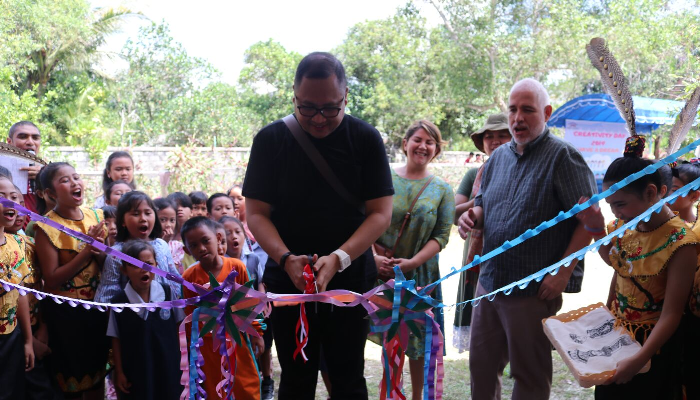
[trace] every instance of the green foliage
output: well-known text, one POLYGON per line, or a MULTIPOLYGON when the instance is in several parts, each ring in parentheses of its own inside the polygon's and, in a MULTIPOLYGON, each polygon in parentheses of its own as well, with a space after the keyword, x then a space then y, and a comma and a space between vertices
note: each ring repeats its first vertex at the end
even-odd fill
POLYGON ((257 125, 260 127, 269 122, 283 117, 292 111, 292 105, 294 77, 297 64, 301 61, 302 57, 299 53, 287 51, 282 45, 271 40, 259 42, 251 46, 245 53, 245 65, 240 74, 239 81, 242 91, 241 95, 242 105, 250 110, 253 118, 258 117, 257 125))
POLYGON ((391 144, 398 146, 407 127, 416 120, 424 118, 432 120, 439 124, 444 117, 441 104, 436 101, 438 77, 431 59, 429 33, 424 20, 413 6, 409 5, 390 19, 360 23, 351 28, 345 41, 336 51, 346 67, 349 78, 349 109, 352 114, 373 124, 381 131, 389 135, 391 144))
MULTIPOLYGON (((681 99, 698 84, 697 72, 700 68, 700 3, 657 0, 622 0, 593 2, 586 0, 537 1, 425 0, 426 5, 438 11, 441 23, 429 24, 411 0, 388 19, 362 22, 350 28, 343 43, 334 50, 347 68, 350 92, 348 112, 374 125, 388 137, 388 146, 396 150, 405 129, 417 119, 425 118, 438 123, 450 150, 476 150, 467 134, 478 128, 489 114, 507 110, 508 89, 518 80, 530 76, 543 81, 548 89, 555 107, 574 97, 601 91, 599 77, 585 56, 585 44, 594 36, 604 37, 619 60, 635 95, 681 99)), ((127 9, 92 9, 88 0, 0 0, 0 129, 20 119, 38 120, 47 144, 86 146, 96 164, 105 146, 148 145, 249 146, 257 130, 292 111, 294 69, 303 55, 288 50, 271 39, 253 44, 244 54, 245 64, 235 85, 221 82, 219 73, 205 60, 190 56, 172 37, 166 23, 148 24, 126 44, 120 55, 129 67, 110 78, 99 69, 104 57, 98 47, 129 18, 138 15, 127 9)), ((659 130, 657 143, 664 143, 664 131, 659 130)))
MULTIPOLYGON (((34 92, 30 91, 26 91, 20 95, 13 90, 13 84, 10 67, 0 68, 0 128, 0 136, 4 142, 9 132, 9 127, 20 120, 41 121, 43 116, 46 111, 45 107, 37 104, 34 92)), ((50 137, 53 132, 50 127, 41 124, 37 124, 46 137, 50 137)))

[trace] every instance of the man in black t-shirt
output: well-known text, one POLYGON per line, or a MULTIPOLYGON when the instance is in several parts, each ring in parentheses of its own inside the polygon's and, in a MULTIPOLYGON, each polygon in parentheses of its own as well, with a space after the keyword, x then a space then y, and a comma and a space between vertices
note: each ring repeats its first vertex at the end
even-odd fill
MULTIPOLYGON (((393 187, 388 162, 382 140, 377 130, 365 122, 344 114, 348 91, 344 68, 335 57, 327 53, 312 53, 305 57, 297 68, 294 85, 295 116, 305 135, 326 161, 345 189, 363 203, 364 211, 335 190, 324 178, 301 147, 283 121, 277 121, 263 128, 254 139, 243 190, 246 200, 247 220, 253 234, 269 257, 263 279, 268 291, 279 293, 300 293, 306 285, 301 272, 311 256, 315 264, 318 290, 345 289, 361 293, 371 289, 376 278, 376 268, 370 246, 388 227, 391 219, 393 187)), ((296 347, 295 329, 299 316, 299 305, 274 307, 271 316, 271 323, 282 370, 279 399, 314 399, 319 365, 319 353, 321 346, 330 377, 333 399, 368 399, 364 375, 364 347, 369 326, 365 311, 361 306, 350 308, 319 303, 306 305, 309 337, 305 352, 308 362, 300 355, 293 357, 296 347)))

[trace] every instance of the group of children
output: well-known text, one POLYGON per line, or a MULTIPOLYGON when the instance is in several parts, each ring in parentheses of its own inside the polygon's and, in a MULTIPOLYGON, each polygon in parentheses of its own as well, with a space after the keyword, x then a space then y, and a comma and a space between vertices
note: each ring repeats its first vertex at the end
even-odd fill
MULTIPOLYGON (((28 393, 57 390, 66 398, 101 399, 108 364, 113 366, 112 379, 120 398, 178 398, 182 389, 180 385, 178 326, 194 308, 131 312, 107 313, 19 295, 17 291, 0 291, 0 379, 0 398, 18 399, 28 393)), ((104 205, 101 209, 84 207, 84 182, 68 163, 52 163, 41 170, 37 183, 39 213, 62 225, 101 241, 129 256, 207 288, 210 274, 220 283, 235 270, 239 285, 254 279, 256 289, 264 290, 261 281, 267 257, 251 235, 245 220, 245 209, 240 186, 234 186, 227 194, 177 193, 154 200, 137 190, 133 177, 133 161, 127 153, 119 152, 109 158, 104 178, 104 205)), ((596 387, 596 398, 680 398, 682 390, 688 398, 700 398, 697 360, 700 356, 700 282, 698 260, 700 227, 696 206, 700 191, 691 191, 610 243, 600 247, 600 257, 615 269, 607 305, 643 346, 638 354, 621 362, 609 384, 596 387), (651 359, 651 372, 636 375, 643 365, 651 359)), ((114 303, 137 303, 165 301, 197 295, 178 284, 121 261, 42 222, 28 224, 14 209, 0 206, 0 262, 2 279, 69 298, 114 303)), ((616 219, 606 224, 600 210, 593 207, 577 215, 593 238, 598 240, 700 176, 700 165, 695 161, 649 173, 606 198, 616 219)), ((261 399, 261 382, 271 384, 269 329, 259 337, 240 333, 243 346, 236 348, 234 396, 243 399, 261 399)), ((642 158, 643 137, 630 137, 624 156, 615 160, 604 175, 605 189, 653 163, 642 158)), ((204 388, 209 398, 217 398, 217 385, 226 379, 221 370, 221 361, 210 334, 203 338, 204 388)), ((9 178, 0 174, 0 196, 21 203, 21 194, 9 178)))
MULTIPOLYGON (((104 399, 105 379, 109 373, 119 398, 150 399, 177 399, 182 394, 178 329, 186 314, 193 308, 108 312, 56 302, 48 298, 40 302, 32 295, 20 296, 17 290, 0 290, 0 384, 0 399, 45 398, 104 399)), ((208 288, 210 273, 221 283, 233 271, 238 272, 235 281, 242 285, 253 279, 255 290, 264 290, 261 281, 267 256, 253 238, 245 222, 245 207, 238 184, 228 194, 178 193, 154 200, 136 188, 133 159, 127 152, 116 152, 108 158, 103 181, 104 195, 97 200, 99 207, 91 208, 84 206, 85 190, 81 177, 69 163, 52 163, 41 169, 36 182, 37 212, 51 220, 108 245, 112 248, 196 285, 208 288)), ((121 261, 43 222, 31 222, 12 208, 0 206, 0 276, 4 280, 68 298, 108 303, 139 303, 167 301, 197 296, 178 283, 121 261)), ((261 399, 261 388, 271 388, 271 331, 259 329, 259 336, 241 334, 241 345, 235 349, 235 364, 228 366, 235 370, 234 396, 241 399, 261 399)), ((200 349, 204 360, 205 381, 201 383, 209 398, 217 398, 217 385, 225 379, 220 354, 214 351, 212 337, 208 333, 200 349)), ((21 192, 0 169, 0 196, 23 205, 21 192)))

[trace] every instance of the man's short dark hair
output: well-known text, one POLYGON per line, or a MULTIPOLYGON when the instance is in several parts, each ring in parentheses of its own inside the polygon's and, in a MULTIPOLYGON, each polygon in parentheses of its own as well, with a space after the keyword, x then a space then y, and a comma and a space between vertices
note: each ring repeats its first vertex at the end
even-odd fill
POLYGON ((303 78, 312 79, 325 79, 333 75, 337 76, 337 81, 344 87, 347 83, 344 66, 336 57, 329 53, 325 52, 313 52, 304 57, 299 64, 296 71, 294 85, 299 86, 303 78))
POLYGON ((11 126, 9 130, 9 138, 12 139, 14 135, 19 128, 23 126, 31 126, 35 128, 39 131, 39 129, 33 122, 24 120, 16 123, 11 126))

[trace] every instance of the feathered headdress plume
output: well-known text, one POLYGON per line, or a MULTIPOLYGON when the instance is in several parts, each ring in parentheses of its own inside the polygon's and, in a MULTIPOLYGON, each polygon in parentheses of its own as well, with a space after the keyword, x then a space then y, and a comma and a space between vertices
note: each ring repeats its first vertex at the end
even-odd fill
POLYGON ((619 65, 609 50, 604 39, 600 38, 593 38, 586 47, 587 53, 593 65, 600 72, 603 85, 606 91, 611 97, 622 118, 626 121, 627 127, 630 135, 636 135, 635 124, 635 114, 633 104, 632 96, 629 92, 627 82, 619 65))
POLYGON ((697 114, 697 110, 700 103, 700 85, 693 92, 678 116, 675 123, 672 128, 669 139, 669 145, 667 153, 670 154, 678 150, 690 129, 697 114))

